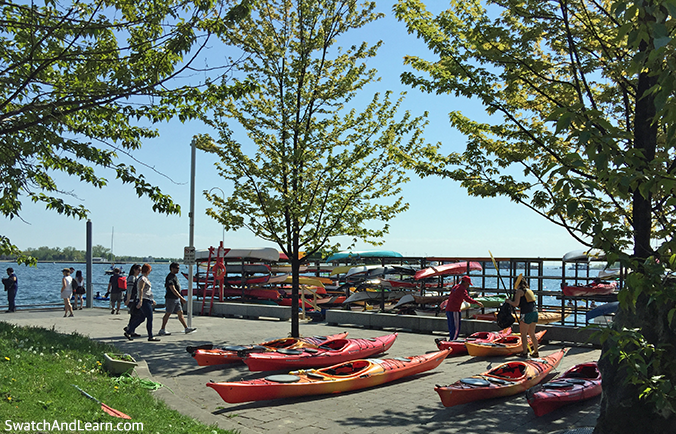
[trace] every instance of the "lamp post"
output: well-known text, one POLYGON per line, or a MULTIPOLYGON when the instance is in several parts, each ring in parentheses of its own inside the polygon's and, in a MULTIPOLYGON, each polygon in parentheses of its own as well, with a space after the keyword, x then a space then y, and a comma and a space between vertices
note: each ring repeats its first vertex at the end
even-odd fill
MULTIPOLYGON (((208 194, 211 194, 212 191, 216 189, 220 191, 222 195, 223 200, 225 203, 225 194, 223 190, 219 187, 212 187, 208 192, 208 194)), ((225 231, 225 227, 223 226, 222 238, 223 246, 225 245, 224 243, 225 231)))

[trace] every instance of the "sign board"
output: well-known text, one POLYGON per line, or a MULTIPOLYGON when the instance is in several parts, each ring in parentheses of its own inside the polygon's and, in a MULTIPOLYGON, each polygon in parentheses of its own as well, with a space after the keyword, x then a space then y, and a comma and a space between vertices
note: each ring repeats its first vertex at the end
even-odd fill
POLYGON ((195 247, 184 247, 184 256, 183 260, 185 265, 193 265, 196 263, 195 256, 195 247))

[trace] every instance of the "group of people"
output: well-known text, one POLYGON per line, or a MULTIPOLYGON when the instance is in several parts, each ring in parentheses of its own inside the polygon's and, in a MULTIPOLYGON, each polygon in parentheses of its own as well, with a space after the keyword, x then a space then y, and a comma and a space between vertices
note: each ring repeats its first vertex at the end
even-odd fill
MULTIPOLYGON (((128 325, 123 329, 125 337, 130 340, 140 336, 135 330, 145 321, 149 342, 160 341, 153 333, 153 307, 156 303, 153 297, 152 286, 148 276, 152 269, 148 263, 141 266, 136 264, 131 267, 126 283, 127 289, 125 303, 130 309, 130 317, 128 325)), ((196 328, 188 327, 183 314, 182 303, 186 303, 186 299, 182 296, 178 277, 179 263, 173 262, 170 266, 170 271, 165 280, 165 303, 166 309, 158 335, 164 337, 172 334, 165 329, 172 314, 176 313, 180 322, 183 326, 186 334, 194 332, 196 328)), ((115 302, 111 292, 111 313, 117 312, 114 306, 115 302)), ((119 302, 116 309, 119 311, 119 302)))
MULTIPOLYGON (((538 341, 535 335, 535 330, 538 320, 538 312, 536 306, 536 296, 529 287, 527 280, 522 278, 517 280, 514 297, 505 301, 513 307, 518 307, 520 311, 519 326, 522 344, 522 352, 517 355, 525 358, 529 356, 528 345, 528 338, 529 336, 533 350, 531 354, 534 357, 539 357, 538 346, 538 341)), ((451 288, 449 296, 446 302, 445 308, 448 324, 449 336, 449 340, 453 340, 457 339, 460 331, 461 313, 462 302, 464 301, 484 307, 482 303, 477 301, 470 297, 468 289, 472 283, 470 276, 463 276, 460 282, 451 288)))
POLYGON ((82 309, 83 305, 84 295, 86 292, 84 277, 81 270, 76 271, 73 267, 62 269, 63 278, 60 291, 60 295, 64 302, 64 317, 74 317, 73 311, 76 309, 82 309), (75 308, 71 302, 71 298, 74 298, 75 308))
MULTIPOLYGON (((135 331, 145 320, 148 336, 148 341, 160 341, 153 333, 153 308, 156 304, 153 296, 152 285, 148 277, 152 269, 150 264, 141 265, 136 264, 131 267, 128 276, 122 276, 120 268, 115 268, 109 282, 106 296, 110 295, 110 302, 111 314, 119 314, 123 302, 129 308, 130 318, 128 324, 124 329, 124 336, 130 340, 141 336, 135 331)), ((194 332, 196 328, 188 327, 183 314, 182 303, 186 303, 186 299, 182 296, 178 275, 180 265, 174 261, 170 266, 170 271, 165 280, 165 297, 166 309, 158 335, 164 337, 172 334, 165 329, 172 314, 177 314, 179 322, 183 325, 185 334, 194 332)), ((85 292, 84 281, 81 271, 77 271, 75 278, 71 276, 75 268, 64 268, 60 295, 64 302, 64 317, 73 317, 74 308, 71 302, 71 295, 76 294, 75 306, 79 305, 82 310, 82 296, 85 292)), ((13 276, 14 288, 14 298, 16 290, 16 276, 8 268, 8 275, 13 276)), ((14 310, 13 297, 10 306, 10 310, 14 310)), ((4 284, 7 289, 9 284, 4 284)))

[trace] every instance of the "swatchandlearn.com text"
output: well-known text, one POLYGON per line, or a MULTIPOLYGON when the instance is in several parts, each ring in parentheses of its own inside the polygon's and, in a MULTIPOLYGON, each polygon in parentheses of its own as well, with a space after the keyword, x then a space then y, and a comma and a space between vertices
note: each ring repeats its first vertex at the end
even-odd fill
POLYGON ((84 422, 79 420, 75 420, 67 422, 55 420, 51 421, 44 420, 40 421, 21 422, 9 420, 5 420, 4 427, 4 431, 13 433, 28 432, 43 432, 47 433, 56 432, 71 432, 75 431, 84 432, 142 432, 144 428, 142 422, 84 422))

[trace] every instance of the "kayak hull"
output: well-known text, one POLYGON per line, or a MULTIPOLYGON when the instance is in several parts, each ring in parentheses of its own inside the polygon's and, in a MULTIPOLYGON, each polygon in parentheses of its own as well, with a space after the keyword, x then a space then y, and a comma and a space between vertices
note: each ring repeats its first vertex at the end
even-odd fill
POLYGON ((542 416, 551 412, 563 406, 592 398, 601 394, 602 390, 601 379, 601 375, 596 362, 577 364, 554 380, 547 383, 540 384, 528 390, 526 396, 529 404, 537 416, 542 416))
POLYGON ((610 283, 603 283, 593 284, 581 286, 565 286, 562 288, 563 294, 569 297, 581 296, 590 295, 606 295, 611 293, 617 289, 617 285, 615 281, 610 283))
POLYGON ((513 361, 502 364, 491 370, 478 375, 460 380, 453 384, 446 386, 436 386, 435 390, 439 395, 443 405, 449 407, 479 400, 510 396, 523 392, 539 383, 554 369, 559 365, 567 350, 562 349, 546 357, 521 361, 513 361))
POLYGON ((419 271, 415 273, 414 278, 418 280, 439 276, 468 274, 471 271, 482 271, 483 269, 479 262, 470 262, 462 261, 464 262, 459 262, 430 267, 419 271))
MULTIPOLYGON (((548 324, 554 322, 562 322, 562 315, 560 312, 538 312, 538 324, 548 324)), ((473 319, 488 321, 496 321, 497 316, 497 312, 490 313, 480 313, 472 315, 473 319)), ((566 312, 563 316, 565 318, 569 316, 566 312)), ((514 320, 518 322, 518 318, 516 315, 514 320)))
MULTIPOLYGON (((470 356, 481 357, 508 356, 516 354, 522 351, 522 343, 520 334, 514 334, 499 338, 491 342, 466 342, 465 345, 470 356)), ((539 343, 546 332, 546 330, 535 333, 539 343)))
POLYGON ((229 403, 235 403, 326 394, 333 394, 357 390, 376 386, 433 369, 443 362, 450 350, 446 350, 428 354, 406 358, 386 359, 361 359, 349 361, 321 369, 316 369, 293 371, 283 376, 275 375, 259 379, 237 382, 207 383, 207 386, 215 390, 223 400, 229 403))
POLYGON ((512 328, 505 328, 504 330, 497 332, 477 332, 472 334, 466 338, 461 338, 450 341, 447 340, 435 339, 436 344, 439 350, 451 349, 452 351, 451 355, 455 356, 460 355, 467 354, 467 349, 465 343, 468 342, 479 343, 492 342, 503 337, 509 336, 512 332, 512 328))
POLYGON ((371 357, 385 352, 392 346, 397 337, 397 332, 389 335, 366 339, 349 339, 345 338, 328 340, 315 350, 309 351, 305 349, 293 350, 280 350, 273 352, 248 354, 243 360, 251 371, 264 371, 298 369, 325 367, 361 358, 371 357))
POLYGON ((272 340, 257 345, 235 346, 231 346, 223 348, 203 349, 195 349, 191 354, 199 366, 209 366, 236 363, 242 362, 242 355, 252 351, 261 352, 270 352, 275 351, 280 348, 315 348, 328 340, 345 338, 349 333, 346 332, 324 337, 318 336, 295 338, 285 338, 272 340))

